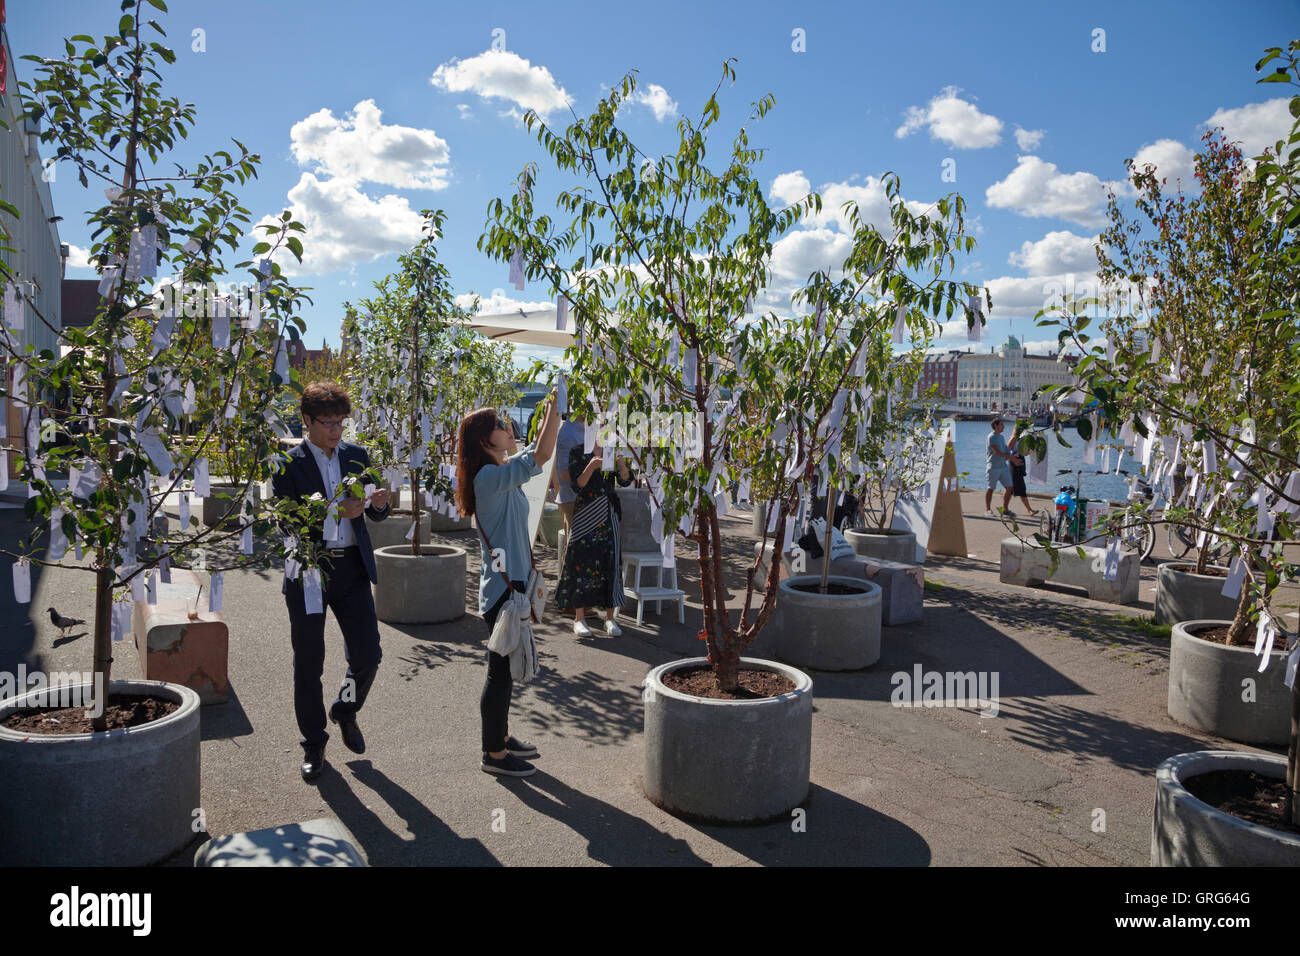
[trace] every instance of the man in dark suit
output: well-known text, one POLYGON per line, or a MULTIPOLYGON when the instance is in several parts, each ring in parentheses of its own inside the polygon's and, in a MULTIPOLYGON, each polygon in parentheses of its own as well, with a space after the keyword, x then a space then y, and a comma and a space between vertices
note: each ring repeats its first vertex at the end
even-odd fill
MULTIPOLYGON (((305 436, 289 454, 287 464, 272 480, 275 496, 301 501, 319 492, 326 501, 337 500, 337 518, 311 530, 312 538, 326 548, 322 565, 322 604, 332 610, 344 637, 348 672, 327 717, 339 726, 344 743, 353 753, 363 753, 366 747, 355 716, 364 704, 381 659, 378 626, 370 585, 378 579, 364 514, 381 521, 389 516, 388 491, 376 490, 368 501, 349 495, 342 482, 363 472, 371 464, 365 449, 342 441, 343 420, 352 412, 347 391, 334 382, 313 382, 304 390, 301 405, 305 436)), ((314 780, 324 769, 324 750, 328 737, 321 682, 324 662, 325 613, 307 614, 301 573, 292 580, 286 580, 283 589, 290 617, 294 675, 294 705, 305 755, 300 770, 305 780, 314 780)))

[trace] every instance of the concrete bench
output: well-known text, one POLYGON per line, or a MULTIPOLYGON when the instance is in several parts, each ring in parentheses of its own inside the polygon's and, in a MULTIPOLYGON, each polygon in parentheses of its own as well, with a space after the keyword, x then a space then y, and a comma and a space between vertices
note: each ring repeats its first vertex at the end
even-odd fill
POLYGON ((1106 548, 1083 546, 1084 557, 1080 558, 1075 545, 1064 545, 1059 548, 1059 564, 1052 573, 1050 559, 1045 548, 1024 542, 1014 536, 1002 539, 1000 551, 1000 582, 1027 585, 1049 581, 1086 589, 1090 599, 1107 603, 1120 604, 1137 603, 1139 595, 1140 557, 1134 552, 1121 550, 1116 580, 1110 581, 1104 579, 1106 548))
MULTIPOLYGON (((889 626, 919 622, 923 614, 924 569, 918 565, 900 563, 862 555, 855 555, 831 561, 831 575, 866 579, 882 589, 882 625, 889 626)), ((782 554, 781 581, 794 575, 790 552, 782 554)), ((761 555, 759 577, 767 575, 767 563, 773 544, 770 540, 761 555)), ((821 559, 809 558, 805 569, 799 574, 813 574, 821 572, 821 559)), ((763 543, 755 542, 755 556, 759 558, 763 543)))
POLYGON ((208 575, 184 569, 171 569, 171 583, 158 583, 157 604, 151 605, 145 601, 135 602, 133 610, 133 638, 140 660, 142 676, 146 679, 172 682, 192 688, 197 692, 203 705, 223 703, 228 700, 228 627, 220 612, 208 612, 208 575), (198 593, 201 583, 204 589, 198 603, 201 610, 194 619, 188 615, 188 604, 198 593))
POLYGON ((195 853, 194 866, 199 867, 364 867, 368 865, 357 848, 351 835, 339 821, 331 818, 320 818, 304 822, 217 837, 204 844, 195 853))

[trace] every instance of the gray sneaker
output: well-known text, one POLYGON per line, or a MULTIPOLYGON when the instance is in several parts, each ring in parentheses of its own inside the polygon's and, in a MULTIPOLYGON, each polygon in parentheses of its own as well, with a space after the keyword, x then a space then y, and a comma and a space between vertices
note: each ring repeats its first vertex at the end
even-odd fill
POLYGON ((498 759, 484 753, 481 764, 481 768, 484 772, 500 775, 518 777, 524 777, 529 776, 537 772, 537 768, 511 753, 507 752, 503 758, 498 759))

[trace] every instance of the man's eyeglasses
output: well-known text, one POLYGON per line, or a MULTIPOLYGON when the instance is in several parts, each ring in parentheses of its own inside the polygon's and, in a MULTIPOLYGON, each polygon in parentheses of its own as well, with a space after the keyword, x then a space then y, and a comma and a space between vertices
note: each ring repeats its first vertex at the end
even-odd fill
POLYGON ((341 431, 344 424, 343 420, 336 420, 328 421, 313 417, 313 420, 319 425, 330 431, 341 431))

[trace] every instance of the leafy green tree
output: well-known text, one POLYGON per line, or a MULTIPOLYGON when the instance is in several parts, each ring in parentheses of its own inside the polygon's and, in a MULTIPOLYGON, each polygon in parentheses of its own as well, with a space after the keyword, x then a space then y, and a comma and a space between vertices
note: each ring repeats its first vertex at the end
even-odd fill
POLYGON ((345 328, 350 375, 359 383, 358 435, 374 454, 374 464, 385 472, 396 489, 405 473, 415 499, 411 511, 416 526, 411 553, 419 555, 422 514, 418 499, 421 490, 451 499, 451 479, 441 468, 455 461, 455 442, 460 419, 475 403, 489 400, 514 402, 519 394, 511 387, 512 346, 486 342, 464 326, 472 312, 457 305, 448 270, 438 259, 435 243, 442 233, 443 211, 425 211, 424 236, 412 250, 399 258, 399 272, 375 282, 375 296, 360 301, 358 310, 349 305, 345 328))
MULTIPOLYGON (((1132 217, 1112 196, 1109 226, 1098 248, 1101 277, 1111 291, 1126 287, 1137 291, 1130 299, 1106 302, 1115 316, 1098 321, 1104 338, 1088 336, 1095 300, 1075 301, 1043 323, 1059 326, 1061 343, 1073 342, 1086 352, 1077 369, 1088 392, 1100 405, 1100 428, 1129 446, 1171 503, 1160 517, 1198 535, 1198 571, 1204 570, 1209 549, 1219 541, 1230 543, 1235 570, 1245 578, 1228 643, 1253 644, 1264 654, 1284 627, 1274 597, 1280 584, 1300 571, 1285 555, 1300 542, 1300 290, 1300 239, 1296 201, 1300 132, 1300 96, 1289 107, 1296 120, 1288 139, 1251 163, 1217 130, 1209 131, 1195 163, 1198 193, 1171 195, 1151 169, 1130 169, 1137 194, 1132 217)), ((1260 82, 1300 82, 1300 42, 1292 42, 1287 53, 1272 47, 1257 68, 1281 57, 1282 64, 1260 82)), ((1143 504, 1131 505, 1115 520, 1158 520, 1143 504)), ((1297 744, 1293 737, 1289 779, 1295 792, 1297 744)), ((1300 807, 1293 803, 1292 817, 1300 822, 1300 807)))
MULTIPOLYGON (((52 533, 48 559, 34 554, 39 527, 26 542, 24 561, 88 571, 95 576, 94 671, 110 686, 113 629, 130 629, 128 594, 143 600, 145 576, 207 553, 212 546, 240 534, 248 554, 255 514, 247 505, 242 528, 231 533, 212 528, 154 539, 150 530, 168 494, 186 489, 186 479, 200 479, 209 453, 238 447, 239 481, 245 492, 272 472, 283 427, 270 406, 288 377, 284 337, 297 338, 304 323, 296 313, 304 296, 269 262, 240 261, 228 268, 223 257, 237 254, 251 217, 233 191, 255 174, 259 159, 236 140, 234 153, 219 149, 188 170, 170 161, 170 154, 195 126, 195 107, 164 95, 160 69, 175 58, 157 21, 141 19, 144 2, 125 2, 116 33, 98 42, 83 34, 66 40, 64 58, 25 57, 37 65, 33 82, 21 84, 25 115, 42 123, 42 137, 60 161, 74 164, 81 184, 104 184, 107 202, 87 214, 93 237, 91 260, 102 276, 102 300, 89 327, 63 330, 66 353, 17 351, 7 333, 2 341, 14 378, 6 393, 24 408, 27 445, 20 475, 30 486, 26 517, 52 533), (61 396, 54 413, 62 428, 43 421, 28 389, 61 396), (65 564, 64 548, 88 548, 87 563, 65 564), (153 290, 160 266, 172 269, 174 282, 153 290), (244 278, 235 295, 217 283, 233 274, 244 278), (46 478, 49 472, 67 470, 70 480, 63 488, 46 478)), ((301 258, 300 225, 286 212, 254 249, 255 255, 283 246, 301 258)), ((148 2, 164 12, 162 0, 148 2)))
MULTIPOLYGON (((863 221, 852 203, 843 211, 856 234, 838 278, 819 271, 795 295, 812 313, 789 320, 770 312, 747 317, 748 305, 766 291, 773 244, 807 212, 822 206, 815 194, 783 210, 770 209, 754 169, 762 152, 751 148, 745 126, 735 135, 725 167, 716 173, 705 164, 708 138, 721 113, 715 89, 697 119, 680 122, 678 150, 656 158, 639 149, 616 124, 619 107, 636 89, 630 73, 586 116, 557 132, 531 112, 524 118, 561 173, 580 180, 555 198, 567 225, 534 207, 535 166, 524 170, 516 196, 492 202, 479 248, 545 282, 571 304, 579 336, 565 356, 572 370, 569 401, 591 421, 603 415, 607 461, 627 457, 652 491, 652 530, 670 538, 676 527, 697 544, 706 646, 721 688, 736 688, 739 657, 758 635, 774 608, 779 561, 760 582, 750 567, 739 613, 729 607, 718 518, 732 480, 776 490, 767 508, 781 534, 806 482, 837 480, 844 468, 838 448, 846 409, 860 385, 879 388, 870 371, 854 359, 858 351, 893 328, 896 302, 905 303, 907 327, 920 330, 962 308, 973 288, 937 278, 951 265, 954 251, 974 245, 961 231, 961 198, 939 200, 932 215, 913 214, 903 202, 896 177, 885 178, 891 210, 890 237, 863 221), (930 273, 921 283, 908 273, 930 273)), ((772 107, 770 95, 754 105, 749 120, 758 120, 772 107)), ((723 76, 735 80, 729 62, 723 76)))

